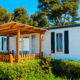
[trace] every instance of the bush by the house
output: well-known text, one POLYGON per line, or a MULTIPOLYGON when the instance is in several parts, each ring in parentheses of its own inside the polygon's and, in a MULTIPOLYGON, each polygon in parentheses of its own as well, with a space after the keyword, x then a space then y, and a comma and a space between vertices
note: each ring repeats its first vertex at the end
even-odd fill
POLYGON ((79 80, 80 78, 80 62, 69 61, 65 60, 53 60, 49 57, 45 58, 41 60, 42 59, 36 60, 38 59, 30 60, 23 61, 19 63, 13 63, 12 65, 8 63, 4 62, 0 62, 0 80, 79 80))
POLYGON ((41 64, 42 68, 43 69, 46 74, 47 72, 47 74, 51 72, 51 68, 52 68, 51 63, 52 59, 49 57, 51 56, 47 57, 46 57, 41 60, 41 64))
POLYGON ((55 74, 58 76, 62 76, 60 77, 66 76, 67 78, 72 80, 75 79, 77 80, 80 79, 80 62, 71 61, 65 60, 56 60, 52 61, 53 66, 52 64, 53 68, 53 70, 52 70, 54 75, 55 74))
POLYGON ((31 79, 36 80, 33 78, 37 78, 38 79, 42 77, 40 76, 44 76, 44 73, 40 65, 40 60, 26 60, 28 61, 23 61, 20 63, 15 63, 11 65, 11 64, 3 62, 0 62, 0 80, 24 80, 28 79, 29 80, 33 80, 31 79))
MULTIPOLYGON (((41 64, 41 59, 38 60, 36 59, 32 60, 26 60, 19 63, 13 63, 12 65, 8 63, 4 62, 0 62, 0 80, 63 80, 61 79, 65 80, 64 79, 64 78, 53 76, 55 75, 51 73, 45 74, 45 71, 42 69, 41 64)), ((66 80, 66 77, 65 79, 66 80)))
POLYGON ((42 69, 46 72, 44 73, 49 73, 50 72, 56 76, 63 77, 65 78, 66 77, 69 79, 74 80, 72 79, 76 79, 79 80, 80 78, 80 61, 77 62, 77 61, 63 60, 53 60, 49 57, 45 57, 47 58, 43 58, 42 61, 42 69))

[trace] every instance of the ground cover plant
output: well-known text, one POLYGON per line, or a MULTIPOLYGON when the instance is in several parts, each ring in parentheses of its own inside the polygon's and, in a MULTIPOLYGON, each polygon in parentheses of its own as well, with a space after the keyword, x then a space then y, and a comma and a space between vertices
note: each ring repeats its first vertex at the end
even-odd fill
POLYGON ((4 62, 0 62, 0 80, 50 80, 57 79, 55 80, 62 79, 60 77, 56 77, 52 74, 45 74, 45 73, 41 66, 41 59, 36 60, 38 59, 34 59, 32 60, 26 60, 22 61, 19 63, 15 63, 11 64, 4 62))
POLYGON ((65 60, 61 61, 63 60, 53 60, 49 57, 45 57, 47 58, 40 59, 26 60, 22 61, 19 63, 15 63, 11 64, 4 62, 0 62, 0 80, 79 80, 80 76, 80 63, 78 62, 71 61, 65 60))

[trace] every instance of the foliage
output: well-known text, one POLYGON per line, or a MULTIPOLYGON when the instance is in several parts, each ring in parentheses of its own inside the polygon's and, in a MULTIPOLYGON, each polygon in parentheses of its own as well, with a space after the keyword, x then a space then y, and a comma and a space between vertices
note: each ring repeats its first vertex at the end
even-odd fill
POLYGON ((38 7, 40 11, 36 12, 37 13, 32 14, 30 18, 29 17, 27 13, 27 10, 23 7, 15 8, 13 13, 7 13, 7 10, 3 8, 0 6, 0 24, 3 24, 7 22, 13 21, 17 21, 24 24, 27 24, 38 27, 49 27, 49 25, 52 26, 61 25, 76 24, 76 21, 80 20, 80 17, 78 17, 78 11, 77 13, 78 8, 79 0, 38 0, 39 2, 39 3, 38 7))
POLYGON ((52 60, 51 58, 51 54, 48 55, 50 56, 46 56, 46 57, 42 59, 41 64, 42 62, 42 69, 46 72, 44 73, 50 74, 54 74, 55 76, 65 78, 69 80, 80 80, 80 63, 76 61, 62 60, 52 60))
POLYGON ((22 61, 19 63, 15 63, 11 65, 11 64, 4 62, 0 62, 0 80, 27 80, 25 79, 30 80, 54 80, 52 79, 57 80, 79 80, 80 78, 80 64, 79 62, 64 60, 52 60, 49 55, 49 57, 48 57, 47 55, 47 57, 41 60, 39 59, 40 60, 35 59, 31 60, 26 60, 22 61))
POLYGON ((28 23, 29 25, 33 26, 33 22, 34 22, 32 18, 31 18, 28 23))
POLYGON ((12 21, 16 21, 26 24, 28 23, 29 18, 27 14, 27 10, 24 8, 23 7, 15 8, 14 13, 7 13, 7 10, 5 9, 0 6, 0 24, 1 24, 12 21))
POLYGON ((50 61, 51 63, 51 58, 49 57, 45 58, 43 58, 41 62, 42 68, 46 74, 50 73, 51 71, 51 65, 50 61))
POLYGON ((41 12, 36 13, 38 14, 32 14, 30 20, 29 17, 27 14, 27 10, 23 7, 16 8, 14 9, 14 13, 7 13, 7 10, 1 7, 0 8, 0 16, 1 14, 0 19, 0 24, 2 24, 6 22, 15 21, 25 24, 28 24, 32 26, 40 27, 44 27, 48 26, 47 23, 48 23, 47 19, 45 15, 45 13, 41 12))
POLYGON ((25 79, 31 80, 29 79, 33 77, 34 80, 35 80, 36 76, 38 80, 40 77, 41 76, 45 75, 44 74, 42 69, 41 68, 40 64, 40 60, 35 61, 37 60, 29 60, 27 61, 23 61, 20 63, 19 64, 17 63, 11 65, 7 63, 1 63, 0 61, 0 80, 2 79, 13 80, 21 80, 19 79, 27 80, 25 79), (38 74, 37 75, 37 73, 38 73, 38 74), (35 74, 36 74, 36 75, 35 76, 35 74), (5 76, 4 77, 4 75, 5 75, 5 76), (39 75, 40 75, 40 76, 39 77, 39 75))
POLYGON ((5 21, 8 22, 12 21, 14 17, 12 13, 7 13, 6 18, 5 16, 5 21))
POLYGON ((27 10, 25 8, 21 7, 17 8, 14 10, 14 19, 12 20, 16 21, 26 24, 28 23, 28 20, 29 18, 27 14, 27 10))
POLYGON ((4 24, 6 22, 10 21, 10 17, 11 19, 10 14, 9 12, 7 15, 7 11, 4 7, 3 9, 0 5, 0 24, 4 24))
POLYGON ((65 60, 55 60, 52 62, 53 66, 52 64, 53 68, 53 73, 57 75, 58 76, 62 76, 60 77, 65 76, 69 79, 74 80, 79 80, 80 78, 80 63, 78 62, 65 60))
MULTIPOLYGON (((33 26, 42 27, 47 27, 48 25, 47 26, 48 22, 48 21, 45 15, 45 13, 41 12, 36 13, 31 15, 31 21, 33 18, 33 26)), ((32 23, 31 24, 32 26, 32 23)))
POLYGON ((41 65, 41 60, 38 60, 35 59, 31 60, 27 60, 26 62, 26 60, 19 63, 15 63, 11 65, 11 64, 4 62, 0 62, 0 80, 54 80, 52 79, 59 80, 65 80, 63 79, 68 80, 66 78, 62 78, 54 76, 54 74, 50 73, 49 74, 45 74, 44 70, 42 69, 40 63, 41 65))
POLYGON ((66 21, 68 25, 69 24, 71 24, 77 20, 80 20, 80 18, 78 18, 78 14, 77 9, 78 11, 79 0, 38 0, 39 3, 38 8, 43 12, 47 14, 45 15, 49 17, 48 18, 49 20, 53 20, 51 21, 55 23, 53 24, 60 25, 65 25, 66 23, 66 21), (69 16, 69 20, 67 21, 67 17, 69 16))
POLYGON ((44 59, 43 57, 41 61, 42 69, 46 72, 44 73, 50 74, 48 73, 52 73, 52 65, 51 60, 52 62, 51 56, 53 52, 52 50, 51 52, 47 57, 46 55, 44 59))

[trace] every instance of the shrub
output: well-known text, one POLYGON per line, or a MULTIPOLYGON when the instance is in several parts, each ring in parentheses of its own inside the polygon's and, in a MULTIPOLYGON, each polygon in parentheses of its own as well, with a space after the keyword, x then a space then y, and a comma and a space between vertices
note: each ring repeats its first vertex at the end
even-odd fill
POLYGON ((75 79, 79 79, 80 77, 80 63, 78 62, 65 60, 55 60, 52 62, 53 66, 53 73, 57 75, 58 76, 64 77, 65 76, 70 79, 72 80, 75 79))
MULTIPOLYGON (((40 78, 42 78, 40 77, 44 75, 44 71, 42 69, 40 65, 41 60, 26 60, 28 61, 23 61, 19 63, 15 63, 11 65, 11 64, 3 62, 0 62, 0 80, 22 80, 20 79, 27 80, 25 79, 30 80, 34 79, 32 80, 35 80, 36 76, 38 80, 40 78), (35 76, 35 74, 36 74, 36 75, 35 76), (38 75, 39 75, 39 76, 38 77, 38 75), (32 79, 31 79, 31 78, 32 78, 32 79)), ((44 78, 44 77, 43 76, 43 78, 44 78)))
POLYGON ((35 60, 28 60, 22 61, 19 63, 15 63, 11 65, 11 64, 3 62, 0 62, 0 80, 54 80, 52 79, 57 80, 70 80, 68 79, 75 80, 79 80, 80 78, 80 63, 78 62, 63 60, 53 60, 49 57, 47 57, 41 60, 39 59, 40 60, 33 59, 35 60), (46 62, 47 60, 47 64, 46 62), (42 62, 42 66, 41 64, 42 62), (46 73, 48 74, 45 74, 46 73))
POLYGON ((47 74, 51 72, 51 62, 52 60, 50 56, 45 56, 47 57, 43 58, 41 62, 42 68, 43 69, 46 74, 47 72, 47 74))

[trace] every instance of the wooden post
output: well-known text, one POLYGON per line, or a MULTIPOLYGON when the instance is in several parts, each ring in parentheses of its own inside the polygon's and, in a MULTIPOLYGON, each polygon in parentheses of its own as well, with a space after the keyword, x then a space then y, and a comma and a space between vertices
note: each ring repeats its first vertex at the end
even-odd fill
POLYGON ((10 40, 8 35, 8 52, 9 54, 9 49, 10 49, 9 47, 10 43, 9 45, 10 41, 9 43, 10 40))
POLYGON ((19 57, 20 51, 19 53, 20 47, 20 30, 18 30, 17 35, 17 61, 19 64, 19 57))
POLYGON ((10 54, 10 64, 13 64, 13 56, 14 55, 10 54))
POLYGON ((42 46, 42 34, 40 32, 40 40, 39 43, 40 41, 39 47, 40 45, 39 50, 39 57, 41 58, 42 46))

